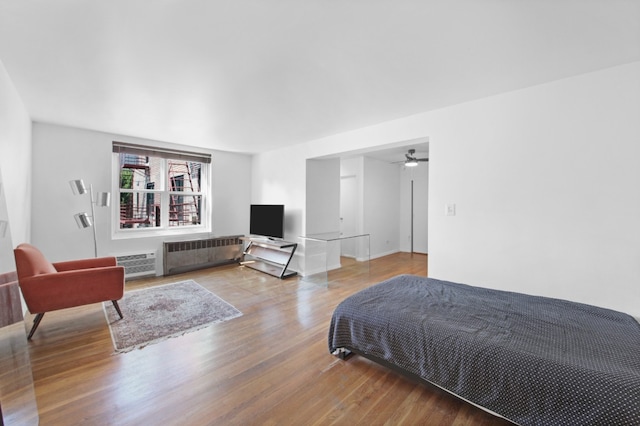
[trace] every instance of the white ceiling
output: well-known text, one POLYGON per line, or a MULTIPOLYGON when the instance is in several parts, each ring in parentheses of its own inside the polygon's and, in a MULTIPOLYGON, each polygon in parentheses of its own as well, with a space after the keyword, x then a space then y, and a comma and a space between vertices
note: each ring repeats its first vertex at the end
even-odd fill
POLYGON ((33 120, 236 152, 258 152, 314 139, 437 108, 603 68, 640 60, 640 0, 162 0, 0 0, 0 57, 33 120))

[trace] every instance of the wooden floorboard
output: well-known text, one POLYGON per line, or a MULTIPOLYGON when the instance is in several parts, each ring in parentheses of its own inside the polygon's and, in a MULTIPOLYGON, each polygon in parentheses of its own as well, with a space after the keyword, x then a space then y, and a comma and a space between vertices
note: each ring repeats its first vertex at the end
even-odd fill
POLYGON ((127 291, 189 279, 193 279, 239 309, 243 316, 124 354, 115 354, 101 304, 47 313, 29 346, 41 425, 156 425, 284 425, 377 424, 492 425, 509 424, 432 386, 420 383, 358 356, 342 361, 329 354, 327 340, 330 318, 335 306, 347 296, 374 283, 401 273, 427 275, 427 256, 418 254, 399 253, 370 261, 368 272, 357 263, 331 273, 327 287, 309 283, 297 277, 280 280, 250 269, 235 265, 214 268, 166 277, 148 278, 127 282, 127 291))

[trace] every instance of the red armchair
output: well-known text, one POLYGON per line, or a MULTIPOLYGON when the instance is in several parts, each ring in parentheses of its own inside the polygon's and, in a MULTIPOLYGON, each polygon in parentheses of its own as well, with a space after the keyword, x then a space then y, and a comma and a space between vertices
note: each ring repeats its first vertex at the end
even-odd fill
POLYGON ((124 295, 124 270, 123 266, 117 266, 115 257, 91 258, 64 262, 50 263, 37 248, 29 244, 20 244, 14 251, 19 285, 30 313, 36 315, 28 340, 32 337, 46 312, 89 304, 102 302, 111 300, 121 319, 123 316, 117 302, 124 295))

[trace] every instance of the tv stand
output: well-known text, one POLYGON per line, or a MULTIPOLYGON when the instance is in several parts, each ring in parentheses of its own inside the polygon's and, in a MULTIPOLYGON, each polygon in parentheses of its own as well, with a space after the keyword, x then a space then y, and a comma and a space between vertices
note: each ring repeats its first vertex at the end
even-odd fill
POLYGON ((287 269, 292 259, 298 244, 295 243, 267 238, 251 237, 242 237, 241 240, 249 243, 244 251, 245 259, 241 264, 245 266, 268 274, 283 279, 298 274, 294 271, 287 269))

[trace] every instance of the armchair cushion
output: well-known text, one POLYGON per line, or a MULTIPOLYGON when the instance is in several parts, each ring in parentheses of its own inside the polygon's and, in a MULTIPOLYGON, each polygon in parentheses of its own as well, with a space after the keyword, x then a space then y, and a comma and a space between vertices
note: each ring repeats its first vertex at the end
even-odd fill
POLYGON ((29 244, 20 244, 16 250, 15 254, 16 266, 19 280, 28 277, 43 274, 53 273, 57 272, 56 268, 44 256, 37 248, 29 244))

